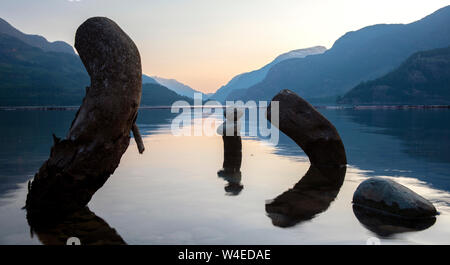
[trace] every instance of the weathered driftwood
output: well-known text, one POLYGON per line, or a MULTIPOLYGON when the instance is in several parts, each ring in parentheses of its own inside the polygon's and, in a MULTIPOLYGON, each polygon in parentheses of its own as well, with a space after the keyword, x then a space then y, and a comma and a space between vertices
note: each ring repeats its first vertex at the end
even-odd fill
POLYGON ((242 176, 240 171, 242 160, 242 140, 240 134, 240 119, 243 115, 243 111, 236 108, 227 108, 224 112, 225 121, 217 130, 218 134, 222 135, 224 146, 224 160, 222 169, 217 172, 218 176, 227 181, 227 185, 224 188, 228 195, 236 196, 241 192, 244 187, 241 183, 242 176))
MULTIPOLYGON (((347 164, 346 155, 343 143, 335 127, 309 103, 293 92, 289 90, 281 90, 271 101, 279 101, 279 129, 297 143, 304 151, 312 164, 319 167, 330 166, 341 166, 347 164)), ((271 105, 267 109, 267 118, 270 122, 271 116, 271 105)))
POLYGON ((223 169, 218 172, 227 173, 239 173, 241 165, 242 159, 242 142, 240 134, 240 119, 243 115, 242 111, 236 108, 229 108, 224 111, 224 116, 226 119, 222 125, 218 127, 217 131, 222 137, 224 145, 224 156, 223 169), (227 112, 232 115, 227 116, 227 112))
POLYGON ((73 122, 65 140, 55 139, 49 158, 40 168, 29 188, 26 204, 27 214, 71 212, 82 208, 87 205, 94 193, 101 187, 118 166, 121 158, 130 143, 130 132, 136 119, 142 91, 142 75, 140 55, 134 43, 120 27, 110 19, 101 17, 95 17, 87 20, 77 30, 75 41, 75 46, 91 78, 91 85, 86 90, 86 94, 73 122))
MULTIPOLYGON (((266 210, 274 225, 282 227, 288 227, 312 218, 317 214, 325 211, 336 197, 345 178, 347 160, 343 143, 335 127, 311 105, 292 91, 282 89, 271 101, 279 101, 279 120, 278 125, 280 130, 296 142, 304 151, 309 158, 311 165, 304 177, 292 188, 266 204, 266 210)), ((267 120, 272 121, 271 105, 267 109, 267 120)))
POLYGON ((313 218, 318 214, 328 209, 331 203, 337 196, 344 180, 346 171, 346 166, 335 168, 329 167, 319 168, 311 165, 307 172, 295 186, 277 197, 273 200, 267 203, 265 207, 268 215, 272 220, 273 225, 281 227, 289 227, 313 218))
POLYGON ((138 148, 139 153, 142 154, 144 152, 145 148, 141 135, 138 128, 136 124, 134 123, 132 127, 132 130, 134 138, 138 148))

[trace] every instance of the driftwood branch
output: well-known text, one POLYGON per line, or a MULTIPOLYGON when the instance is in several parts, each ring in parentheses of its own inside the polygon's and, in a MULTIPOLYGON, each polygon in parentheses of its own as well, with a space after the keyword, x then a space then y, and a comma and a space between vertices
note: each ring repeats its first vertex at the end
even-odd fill
POLYGON ((134 138, 138 148, 140 154, 141 154, 145 151, 145 147, 143 143, 143 142, 139 129, 136 124, 135 122, 132 127, 132 130, 134 138))

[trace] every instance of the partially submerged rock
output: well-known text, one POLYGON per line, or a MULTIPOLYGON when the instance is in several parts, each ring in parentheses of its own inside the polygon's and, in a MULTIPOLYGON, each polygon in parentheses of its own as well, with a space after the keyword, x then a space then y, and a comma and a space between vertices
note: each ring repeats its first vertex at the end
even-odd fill
MULTIPOLYGON (((297 143, 302 148, 309 158, 311 164, 319 167, 328 166, 341 166, 347 164, 346 154, 343 143, 334 125, 330 122, 311 105, 306 101, 292 91, 286 89, 279 92, 271 101, 279 101, 279 129, 297 143)), ((272 116, 271 111, 271 105, 267 109, 267 118, 269 122, 272 116)))
POLYGON ((56 138, 48 160, 44 163, 30 184, 26 204, 27 214, 33 214, 44 213, 49 214, 75 211, 87 205, 93 195, 106 181, 118 166, 121 158, 130 143, 130 133, 137 117, 137 113, 142 91, 142 75, 140 55, 135 44, 117 24, 108 18, 96 17, 89 19, 78 28, 75 40, 75 46, 91 78, 91 85, 86 90, 86 95, 73 121, 66 139, 62 140, 56 138))
POLYGON ((353 207, 353 211, 356 217, 361 224, 369 230, 381 237, 389 237, 399 233, 412 232, 424 230, 432 226, 436 221, 436 217, 424 218, 420 218, 410 219, 388 214, 383 214, 370 208, 365 207, 354 204, 353 207))
POLYGON ((418 194, 404 186, 392 180, 377 177, 366 180, 360 184, 354 194, 353 199, 353 204, 360 206, 379 212, 381 214, 387 214, 409 219, 417 219, 434 217, 437 213, 436 209, 433 204, 418 194))

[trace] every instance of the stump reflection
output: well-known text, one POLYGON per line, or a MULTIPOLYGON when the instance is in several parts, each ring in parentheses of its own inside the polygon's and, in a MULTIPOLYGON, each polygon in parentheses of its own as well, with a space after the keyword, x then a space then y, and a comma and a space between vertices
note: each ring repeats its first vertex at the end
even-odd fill
POLYGON ((304 177, 292 188, 277 197, 273 200, 268 201, 265 206, 267 214, 272 220, 273 225, 281 227, 291 227, 299 223, 312 219, 318 214, 327 210, 331 203, 337 196, 344 180, 346 171, 346 167, 318 167, 311 165, 304 177))
POLYGON ((27 215, 27 219, 30 226, 31 236, 36 235, 43 245, 66 245, 68 239, 74 237, 78 238, 82 245, 125 245, 126 243, 118 233, 108 223, 91 211, 85 206, 84 208, 65 216, 56 215, 54 216, 43 216, 27 215))

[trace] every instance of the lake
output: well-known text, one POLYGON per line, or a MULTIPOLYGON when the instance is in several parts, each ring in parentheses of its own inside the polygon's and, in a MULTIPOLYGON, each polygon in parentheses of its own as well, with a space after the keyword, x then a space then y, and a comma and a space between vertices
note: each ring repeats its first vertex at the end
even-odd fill
MULTIPOLYGON (((298 183, 310 168, 308 159, 302 150, 290 139, 281 133, 277 146, 259 137, 242 137, 242 162, 240 179, 231 179, 218 176, 217 172, 222 168, 224 147, 221 136, 174 136, 171 132, 171 121, 175 116, 167 109, 141 109, 137 121, 147 150, 142 155, 138 153, 136 145, 132 139, 116 171, 94 196, 86 213, 75 222, 91 222, 83 237, 95 235, 97 241, 122 240, 128 244, 365 244, 370 237, 379 237, 382 244, 450 244, 450 109, 319 109, 338 129, 346 148, 348 163, 343 184, 312 216, 294 216, 290 211, 296 201, 283 205, 285 215, 271 214, 266 205, 298 183), (431 201, 440 213, 434 224, 420 231, 400 230, 390 233, 382 233, 383 226, 357 217, 352 207, 352 196, 358 185, 364 180, 374 176, 391 178, 413 190, 431 201)), ((77 233, 76 224, 60 224, 57 229, 37 233, 29 227, 24 209, 28 182, 48 157, 52 143, 52 133, 59 137, 65 137, 76 111, 5 110, 0 113, 0 244, 50 244, 63 239, 60 231, 77 233)), ((203 120, 218 120, 221 115, 203 116, 203 120)))

